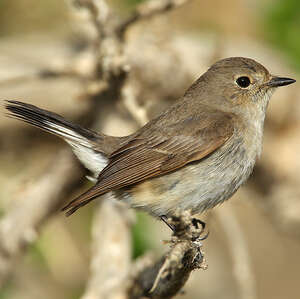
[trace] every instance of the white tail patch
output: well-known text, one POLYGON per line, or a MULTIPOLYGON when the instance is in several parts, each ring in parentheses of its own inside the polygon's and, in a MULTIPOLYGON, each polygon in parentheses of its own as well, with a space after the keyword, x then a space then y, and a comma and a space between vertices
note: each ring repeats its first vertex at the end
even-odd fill
POLYGON ((107 164, 108 163, 108 159, 101 153, 94 150, 92 149, 94 148, 84 146, 78 143, 75 143, 68 140, 66 140, 71 146, 73 151, 77 157, 83 164, 86 168, 92 172, 94 177, 96 178, 102 170, 107 164))
POLYGON ((94 150, 93 145, 88 139, 81 135, 77 133, 73 130, 57 124, 52 123, 48 121, 42 122, 46 125, 47 129, 52 132, 59 135, 69 144, 70 144, 73 151, 77 157, 83 164, 86 168, 92 172, 94 177, 97 177, 104 167, 107 165, 108 161, 106 157, 100 152, 94 150))

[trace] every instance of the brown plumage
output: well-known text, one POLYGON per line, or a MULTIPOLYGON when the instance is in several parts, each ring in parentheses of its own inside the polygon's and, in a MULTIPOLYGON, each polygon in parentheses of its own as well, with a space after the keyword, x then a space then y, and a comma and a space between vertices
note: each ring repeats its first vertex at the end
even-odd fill
POLYGON ((234 57, 218 61, 192 85, 180 99, 158 117, 150 121, 135 133, 124 137, 113 137, 91 131, 69 121, 54 113, 17 101, 6 101, 6 107, 10 116, 24 121, 61 137, 70 144, 74 152, 80 160, 93 174, 94 186, 72 201, 64 209, 68 216, 95 198, 110 191, 119 199, 126 201, 130 206, 142 209, 157 217, 172 215, 176 209, 191 209, 194 213, 201 212, 218 204, 229 198, 249 176, 262 147, 263 126, 267 105, 275 88, 293 83, 293 79, 272 76, 262 65, 251 59, 239 57, 234 57))
POLYGON ((154 120, 128 139, 124 145, 110 155, 108 165, 99 173, 97 184, 83 194, 69 203, 63 210, 68 210, 67 215, 74 213, 77 209, 83 206, 95 198, 109 191, 122 188, 156 176, 162 175, 180 168, 191 162, 199 160, 208 155, 221 146, 233 134, 233 127, 230 114, 214 110, 209 113, 194 115, 190 116, 189 119, 178 119, 167 126, 162 126, 159 124, 164 123, 164 118, 169 116, 170 111, 159 118, 154 120))

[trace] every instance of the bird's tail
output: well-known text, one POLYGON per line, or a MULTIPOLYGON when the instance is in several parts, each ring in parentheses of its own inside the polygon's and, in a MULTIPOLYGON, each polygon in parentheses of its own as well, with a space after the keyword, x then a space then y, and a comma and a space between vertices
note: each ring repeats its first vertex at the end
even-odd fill
POLYGON ((90 130, 84 128, 65 119, 59 115, 54 113, 37 107, 33 105, 17 101, 5 101, 5 108, 9 111, 8 116, 14 118, 19 119, 30 124, 63 138, 67 141, 71 142, 78 143, 84 146, 90 147, 92 141, 100 137, 98 134, 90 130))
POLYGON ((21 120, 23 121, 60 137, 70 144, 74 152, 81 162, 92 172, 93 172, 96 177, 105 166, 107 161, 106 155, 98 149, 96 151, 95 146, 102 137, 102 136, 88 129, 86 129, 65 119, 59 115, 37 107, 33 105, 17 101, 5 101, 5 107, 9 112, 6 114, 10 117, 21 120))

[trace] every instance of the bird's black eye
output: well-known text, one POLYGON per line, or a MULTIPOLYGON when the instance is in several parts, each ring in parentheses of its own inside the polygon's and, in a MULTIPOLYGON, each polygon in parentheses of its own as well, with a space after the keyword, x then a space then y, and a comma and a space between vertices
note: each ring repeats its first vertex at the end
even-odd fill
POLYGON ((250 79, 246 76, 241 76, 243 77, 239 77, 236 81, 237 84, 242 88, 247 88, 250 84, 250 79))

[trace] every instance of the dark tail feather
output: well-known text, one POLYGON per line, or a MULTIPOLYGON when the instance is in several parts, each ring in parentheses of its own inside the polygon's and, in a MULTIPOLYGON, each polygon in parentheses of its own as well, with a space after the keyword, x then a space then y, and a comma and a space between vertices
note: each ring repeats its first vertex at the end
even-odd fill
POLYGON ((90 130, 84 128, 78 125, 68 121, 59 115, 37 107, 33 105, 17 101, 5 101, 5 108, 11 113, 7 113, 8 116, 14 118, 19 119, 23 121, 61 137, 72 142, 79 143, 83 145, 89 146, 88 140, 93 140, 100 136, 99 135, 90 130))
MULTIPOLYGON (((94 150, 94 145, 100 141, 103 140, 103 136, 93 132, 78 125, 68 121, 59 115, 37 107, 32 105, 17 101, 5 101, 5 108, 9 111, 8 116, 18 119, 63 138, 71 145, 74 152, 82 163, 97 177, 100 172, 107 164, 107 156, 98 150, 94 150)), ((110 190, 97 190, 96 185, 83 194, 76 198, 63 208, 63 211, 67 211, 66 214, 68 216, 74 213, 79 208, 85 205, 97 197, 105 193, 110 190)), ((117 145, 120 138, 116 138, 116 145, 117 145)))
POLYGON ((107 192, 108 190, 105 191, 101 193, 99 192, 95 192, 97 187, 97 185, 95 185, 84 193, 79 196, 70 202, 65 206, 62 209, 62 211, 65 211, 66 216, 68 216, 72 215, 75 211, 89 203, 91 201, 107 192))

